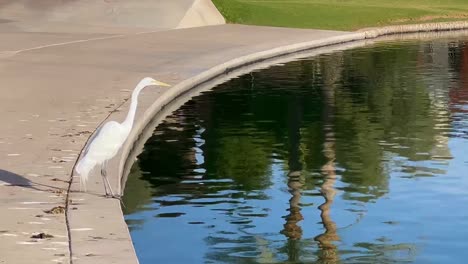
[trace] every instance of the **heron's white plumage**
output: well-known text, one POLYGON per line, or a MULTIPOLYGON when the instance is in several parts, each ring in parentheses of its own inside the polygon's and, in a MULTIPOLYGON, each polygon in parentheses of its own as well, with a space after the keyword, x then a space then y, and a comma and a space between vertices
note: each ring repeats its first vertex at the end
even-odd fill
MULTIPOLYGON (((80 175, 80 183, 85 187, 90 171, 97 165, 103 165, 108 160, 115 156, 126 140, 132 128, 138 102, 137 100, 139 94, 142 89, 150 85, 170 86, 166 84, 147 77, 147 78, 142 79, 136 87, 132 94, 130 109, 125 120, 121 123, 110 121, 106 123, 96 132, 94 137, 90 139, 90 141, 84 152, 82 157, 75 167, 76 172, 80 175)), ((107 177, 106 176, 103 172, 103 177, 107 177)))
POLYGON ((116 155, 118 151, 125 141, 128 136, 130 129, 122 126, 121 124, 114 121, 109 121, 100 129, 96 135, 96 137, 92 140, 87 148, 85 155, 76 166, 76 171, 80 174, 82 183, 86 183, 88 178, 89 172, 93 169, 95 165, 100 164, 116 155))

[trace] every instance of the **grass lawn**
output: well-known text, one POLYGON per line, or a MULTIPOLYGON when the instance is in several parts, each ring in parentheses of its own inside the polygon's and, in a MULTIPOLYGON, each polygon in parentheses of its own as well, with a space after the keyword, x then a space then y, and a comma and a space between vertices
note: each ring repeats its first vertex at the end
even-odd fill
POLYGON ((304 28, 310 28, 344 30, 355 30, 368 27, 400 24, 423 23, 441 21, 468 20, 468 0, 212 0, 229 23, 304 28))

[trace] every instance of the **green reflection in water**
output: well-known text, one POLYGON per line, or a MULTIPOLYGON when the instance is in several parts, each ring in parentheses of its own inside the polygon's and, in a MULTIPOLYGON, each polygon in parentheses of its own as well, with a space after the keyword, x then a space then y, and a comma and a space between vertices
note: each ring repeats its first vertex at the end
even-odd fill
MULTIPOLYGON (((446 260, 447 247, 457 247, 467 231, 451 237, 452 245, 439 246, 447 231, 440 221, 455 222, 468 228, 468 214, 442 216, 433 210, 434 206, 444 206, 445 210, 457 210, 454 205, 465 200, 464 195, 455 195, 452 189, 465 184, 461 172, 467 168, 467 159, 462 150, 466 146, 468 87, 466 83, 468 52, 463 41, 445 41, 388 43, 293 62, 241 76, 193 99, 160 124, 131 170, 124 199, 126 217, 141 263, 184 263, 337 263, 341 262, 358 263, 418 262, 446 260)), ((450 260, 455 261, 462 258, 464 251, 456 251, 450 260)))

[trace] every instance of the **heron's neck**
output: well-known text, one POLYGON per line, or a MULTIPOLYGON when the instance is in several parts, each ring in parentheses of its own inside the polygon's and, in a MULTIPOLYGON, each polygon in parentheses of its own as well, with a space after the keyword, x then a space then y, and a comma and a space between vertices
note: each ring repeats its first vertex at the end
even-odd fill
POLYGON ((126 118, 122 123, 122 126, 126 128, 130 131, 133 124, 136 112, 138 101, 138 97, 142 89, 146 87, 144 86, 137 86, 133 92, 132 95, 131 99, 131 103, 129 111, 126 118))

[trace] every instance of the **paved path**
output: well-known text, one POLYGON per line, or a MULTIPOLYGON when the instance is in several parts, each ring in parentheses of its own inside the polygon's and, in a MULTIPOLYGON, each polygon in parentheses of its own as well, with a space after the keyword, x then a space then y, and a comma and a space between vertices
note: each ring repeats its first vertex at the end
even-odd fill
POLYGON ((119 0, 15 0, 0 0, 0 30, 8 30, 47 33, 59 32, 64 33, 110 33, 135 32, 153 30, 158 30, 209 25, 224 24, 224 19, 219 13, 210 0, 141 0, 135 1, 119 0))
MULTIPOLYGON (((46 211, 58 206, 65 206, 68 185, 76 159, 90 135, 103 120, 114 110, 122 110, 113 113, 112 118, 121 121, 128 107, 126 100, 138 80, 146 75, 174 85, 227 61, 242 56, 286 45, 348 34, 344 32, 257 27, 234 25, 216 26, 138 34, 120 31, 115 34, 98 32, 65 33, 61 32, 39 33, 17 31, 0 27, 0 122, 0 209, 2 216, 0 227, 0 263, 68 263, 71 248, 74 263, 137 263, 118 200, 101 198, 103 192, 99 177, 93 177, 90 182, 88 194, 71 192, 67 217, 60 208, 51 213, 46 211), (53 238, 39 239, 30 236, 40 232, 51 234, 53 238)), ((172 89, 153 88, 144 90, 138 112, 139 119, 152 103, 172 89)), ((117 175, 113 173, 112 184, 118 185, 117 175)))

